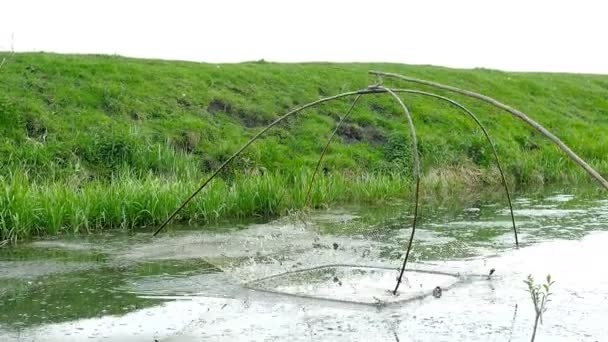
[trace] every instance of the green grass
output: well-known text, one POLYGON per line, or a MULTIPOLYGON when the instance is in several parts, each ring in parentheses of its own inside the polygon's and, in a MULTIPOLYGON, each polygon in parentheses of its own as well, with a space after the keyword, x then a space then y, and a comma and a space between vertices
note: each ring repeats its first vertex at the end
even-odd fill
MULTIPOLYGON (((32 181, 20 173, 6 179, 0 178, 0 189, 4 190, 0 197, 0 230, 4 239, 18 239, 32 234, 55 233, 66 231, 76 233, 108 228, 130 228, 160 224, 199 183, 196 179, 166 179, 151 175, 141 178, 126 174, 120 174, 110 181, 96 180, 74 185, 68 181, 55 181, 47 183, 32 181)), ((290 176, 279 173, 268 173, 264 175, 245 175, 237 174, 230 180, 217 179, 187 207, 180 213, 175 222, 187 223, 198 222, 202 223, 213 222, 225 218, 247 218, 253 216, 265 217, 283 215, 293 208, 303 208, 305 200, 306 186, 310 177, 310 171, 297 176, 290 176)), ((339 175, 319 177, 312 188, 311 203, 314 207, 339 202, 354 202, 379 201, 405 193, 408 181, 398 175, 367 175, 346 177, 339 175)))
MULTIPOLYGON (((603 174, 608 176, 608 76, 537 73, 509 73, 484 69, 460 70, 437 67, 388 64, 284 64, 266 63, 212 64, 132 59, 113 56, 60 55, 44 53, 0 54, 8 59, 0 71, 0 241, 38 234, 158 224, 207 175, 266 124, 295 106, 344 91, 359 89, 377 81, 366 74, 371 69, 389 71, 448 84, 483 93, 523 111, 548 128, 603 174)), ((303 188, 325 142, 352 99, 328 103, 293 117, 246 150, 210 189, 183 212, 181 222, 205 222, 217 217, 247 217, 255 215, 279 215, 303 204, 303 188)), ((376 95, 363 97, 330 149, 324 165, 331 175, 321 178, 315 186, 314 201, 315 205, 398 196, 407 192, 411 166, 407 126, 397 104, 387 96, 376 95)), ((460 184, 460 188, 499 182, 489 147, 474 124, 464 114, 432 99, 403 95, 417 125, 426 189, 430 192, 445 192, 449 185, 460 184)), ((510 182, 516 186, 563 183, 575 185, 588 182, 587 176, 547 141, 510 116, 475 100, 447 94, 470 108, 488 128, 497 145, 510 182)), ((387 81, 387 85, 411 86, 387 81)))

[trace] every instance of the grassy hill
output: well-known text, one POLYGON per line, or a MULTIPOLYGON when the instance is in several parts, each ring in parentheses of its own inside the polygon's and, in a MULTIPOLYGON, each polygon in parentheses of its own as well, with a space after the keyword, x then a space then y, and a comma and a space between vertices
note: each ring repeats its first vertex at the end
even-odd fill
MULTIPOLYGON (((46 53, 0 54, 8 59, 0 71, 0 188, 0 239, 21 237, 36 233, 156 224, 209 173, 265 125, 292 108, 328 95, 363 88, 377 81, 366 74, 371 69, 395 72, 483 93, 524 111, 558 136, 605 176, 608 172, 608 76, 538 73, 510 73, 486 69, 460 70, 437 67, 388 64, 281 64, 261 62, 234 64, 213 64, 135 59, 112 56, 55 55, 46 53)), ((349 107, 352 97, 302 112, 251 146, 209 191, 179 216, 182 221, 207 221, 215 217, 281 214, 291 207, 303 206, 303 190, 328 136, 349 107)), ((320 205, 337 201, 364 200, 401 195, 406 192, 410 169, 409 137, 405 119, 396 102, 386 95, 363 96, 327 154, 324 175, 315 186, 313 205, 320 205)), ((499 182, 490 149, 475 125, 461 113, 432 99, 402 95, 416 122, 426 184, 437 187, 443 184, 463 183, 469 186, 499 182)), ((545 139, 508 114, 471 99, 445 93, 470 108, 490 130, 512 185, 588 182, 586 175, 545 139)), ((385 81, 385 85, 421 89, 425 87, 385 81)))

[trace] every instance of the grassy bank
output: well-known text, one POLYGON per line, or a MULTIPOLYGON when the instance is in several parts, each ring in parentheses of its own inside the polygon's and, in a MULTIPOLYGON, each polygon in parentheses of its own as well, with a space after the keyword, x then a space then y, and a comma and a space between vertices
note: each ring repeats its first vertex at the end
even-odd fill
MULTIPOLYGON (((605 176, 608 172, 608 76, 498 72, 491 70, 457 70, 438 67, 385 64, 280 64, 260 62, 225 65, 131 59, 112 56, 82 56, 39 53, 10 55, 0 52, 0 59, 8 57, 0 72, 0 239, 24 237, 33 234, 157 224, 207 175, 266 124, 297 105, 344 91, 363 88, 377 80, 367 77, 367 69, 385 70, 445 83, 487 94, 522 110, 556 134, 605 176)), ((282 124, 245 151, 211 188, 185 211, 180 219, 205 222, 213 217, 241 217, 285 213, 289 208, 303 206, 302 190, 326 140, 352 99, 345 99, 308 110, 282 124)), ((315 186, 315 205, 404 195, 411 171, 408 133, 401 110, 388 96, 364 96, 339 133, 326 158, 324 175, 315 186)), ((490 149, 473 123, 453 108, 426 98, 402 95, 416 121, 427 189, 438 191, 450 184, 472 185, 498 183, 490 149)), ((491 132, 512 186, 565 183, 574 185, 587 182, 587 176, 544 139, 507 114, 470 99, 448 94, 474 111, 491 132)))

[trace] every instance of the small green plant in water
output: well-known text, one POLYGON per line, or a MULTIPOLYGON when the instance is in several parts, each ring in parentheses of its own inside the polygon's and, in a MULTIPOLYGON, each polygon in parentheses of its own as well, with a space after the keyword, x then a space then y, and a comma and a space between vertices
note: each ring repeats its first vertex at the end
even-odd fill
POLYGON ((547 275, 545 284, 536 284, 532 275, 530 274, 524 282, 527 286, 527 290, 530 294, 532 302, 534 306, 535 312, 535 318, 532 337, 531 338, 531 342, 535 340, 536 333, 538 326, 539 320, 542 325, 542 317, 543 313, 547 311, 547 303, 551 301, 549 298, 552 294, 550 291, 550 287, 555 283, 552 279, 550 274, 547 275))

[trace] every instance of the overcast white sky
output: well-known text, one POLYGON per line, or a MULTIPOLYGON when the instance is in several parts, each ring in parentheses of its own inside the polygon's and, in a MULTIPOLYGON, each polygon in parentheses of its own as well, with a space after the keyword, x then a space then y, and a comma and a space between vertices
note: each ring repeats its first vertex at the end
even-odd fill
POLYGON ((286 62, 311 61, 376 61, 415 64, 429 64, 466 68, 479 67, 523 71, 553 71, 599 73, 608 74, 608 1, 515 0, 503 1, 441 1, 435 0, 403 1, 373 0, 364 1, 296 0, 290 1, 218 0, 212 1, 160 0, 156 1, 76 0, 0 0, 0 50, 36 51, 118 54, 127 56, 214 62, 234 62, 263 59, 286 62))

